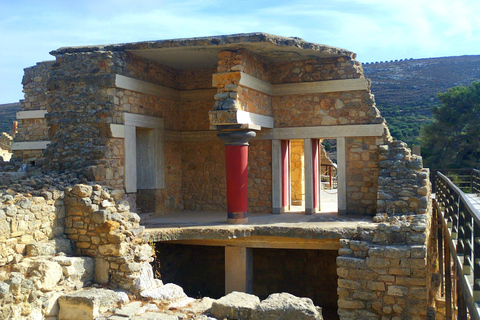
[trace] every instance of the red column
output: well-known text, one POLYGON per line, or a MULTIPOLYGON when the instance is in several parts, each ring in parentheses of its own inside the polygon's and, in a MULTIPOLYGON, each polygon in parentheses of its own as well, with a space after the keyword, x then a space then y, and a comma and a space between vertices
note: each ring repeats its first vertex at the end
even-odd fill
POLYGON ((248 223, 247 208, 248 161, 248 140, 256 136, 255 132, 251 131, 228 131, 224 132, 220 132, 216 135, 225 142, 226 175, 227 197, 227 205, 228 217, 227 222, 235 224, 244 223, 248 223))
POLYGON ((318 167, 319 161, 319 140, 317 139, 312 139, 312 160, 313 192, 313 206, 316 211, 319 207, 319 191, 320 193, 319 186, 319 165, 318 167))
POLYGON ((290 204, 289 203, 290 199, 289 198, 289 191, 290 187, 289 178, 289 140, 281 140, 281 157, 282 175, 281 180, 282 178, 282 207, 283 211, 288 210, 290 204))
POLYGON ((248 222, 247 211, 247 194, 248 172, 247 168, 248 162, 248 146, 236 145, 225 145, 226 167, 227 199, 228 222, 233 223, 244 223, 248 222))

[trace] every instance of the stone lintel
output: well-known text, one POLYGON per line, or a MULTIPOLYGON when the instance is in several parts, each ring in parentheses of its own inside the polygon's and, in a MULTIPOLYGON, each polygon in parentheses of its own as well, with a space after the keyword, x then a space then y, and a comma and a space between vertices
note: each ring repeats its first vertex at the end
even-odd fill
POLYGON ((270 140, 271 139, 278 139, 282 140, 297 139, 316 138, 321 139, 325 138, 348 137, 381 137, 384 133, 386 126, 383 124, 366 124, 362 125, 350 125, 328 126, 302 127, 279 128, 275 128, 264 133, 259 134, 258 139, 270 140))
POLYGON ((50 141, 26 141, 24 142, 13 142, 11 145, 11 149, 12 151, 17 150, 41 150, 46 149, 47 145, 51 143, 50 141))
POLYGON ((367 79, 363 78, 357 79, 331 80, 325 81, 305 82, 301 83, 297 83, 279 84, 273 85, 273 96, 304 94, 327 93, 335 92, 356 91, 368 90, 369 85, 367 79))
POLYGON ((235 125, 246 125, 250 128, 255 130, 255 127, 273 128, 273 117, 252 113, 246 111, 240 110, 213 110, 209 112, 210 126, 235 125))
POLYGON ((16 113, 16 117, 18 120, 23 119, 41 119, 45 118, 45 114, 47 113, 47 110, 29 110, 27 111, 20 111, 16 113))

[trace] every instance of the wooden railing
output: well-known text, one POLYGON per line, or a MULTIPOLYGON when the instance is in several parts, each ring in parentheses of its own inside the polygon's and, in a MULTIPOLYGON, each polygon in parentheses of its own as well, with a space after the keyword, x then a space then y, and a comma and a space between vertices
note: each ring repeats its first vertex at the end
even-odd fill
MULTIPOLYGON (((471 319, 480 320, 478 303, 480 303, 480 213, 472 206, 465 193, 443 173, 437 171, 435 182, 436 191, 433 203, 433 216, 437 231, 437 247, 440 272, 443 276, 442 281, 442 293, 445 297, 446 307, 446 319, 471 319)), ((480 171, 474 170, 471 189, 476 190, 473 181, 478 183, 480 171)))

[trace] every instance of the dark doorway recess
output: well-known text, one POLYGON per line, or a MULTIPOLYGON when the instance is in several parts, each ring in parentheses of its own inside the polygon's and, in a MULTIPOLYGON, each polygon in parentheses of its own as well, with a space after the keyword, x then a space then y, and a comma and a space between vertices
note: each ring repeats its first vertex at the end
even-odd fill
POLYGON ((273 293, 287 292, 299 297, 307 297, 312 299, 315 305, 322 307, 324 320, 339 320, 337 313, 338 305, 337 284, 338 278, 337 273, 336 258, 339 254, 334 250, 311 250, 289 249, 253 249, 253 293, 263 299, 273 293))
POLYGON ((160 261, 160 268, 161 280, 165 283, 174 283, 182 287, 187 295, 194 298, 209 297, 216 299, 224 296, 225 288, 225 247, 188 245, 183 245, 156 243, 156 251, 157 257, 160 261))

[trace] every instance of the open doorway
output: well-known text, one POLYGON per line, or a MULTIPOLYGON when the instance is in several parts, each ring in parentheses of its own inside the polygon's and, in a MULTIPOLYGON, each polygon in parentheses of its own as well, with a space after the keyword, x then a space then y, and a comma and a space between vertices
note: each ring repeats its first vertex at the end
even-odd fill
POLYGON ((282 155, 283 159, 282 178, 282 195, 285 211, 292 212, 304 212, 309 214, 318 213, 338 213, 338 193, 336 176, 337 170, 337 166, 326 151, 326 147, 331 143, 323 145, 321 139, 292 139, 292 140, 282 140, 282 155))

